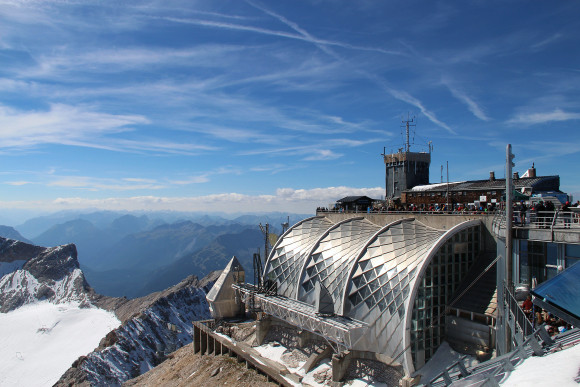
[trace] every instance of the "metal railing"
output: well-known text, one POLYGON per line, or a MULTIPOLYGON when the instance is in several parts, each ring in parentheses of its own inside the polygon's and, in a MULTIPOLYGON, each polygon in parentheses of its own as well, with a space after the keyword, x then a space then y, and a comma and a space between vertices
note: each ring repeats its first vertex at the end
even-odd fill
MULTIPOLYGON (((512 225, 517 228, 538 229, 563 230, 569 229, 573 231, 580 231, 580 212, 572 211, 562 211, 558 210, 552 211, 542 211, 538 212, 528 210, 523 218, 518 210, 514 210, 512 221, 512 225)), ((499 228, 505 228, 506 224, 506 215, 505 210, 495 212, 493 222, 494 230, 499 230, 499 228)))
POLYGON ((469 386, 498 386, 500 381, 506 373, 513 371, 515 367, 533 354, 535 356, 543 356, 547 350, 543 346, 551 345, 554 343, 546 332, 545 325, 539 327, 518 344, 514 350, 503 355, 471 367, 469 369, 465 367, 464 362, 465 357, 463 357, 449 366, 426 383, 425 386, 433 387, 438 386, 449 386, 462 379, 462 385, 469 386))
POLYGON ((362 214, 366 213, 375 214, 419 214, 442 215, 493 215, 499 210, 487 210, 489 211, 481 210, 427 210, 423 209, 411 210, 383 210, 385 209, 377 210, 373 209, 369 210, 365 209, 357 209, 359 208, 345 210, 341 209, 316 208, 316 213, 351 213, 362 214))
POLYGON ((550 211, 526 211, 525 215, 523 218, 518 210, 514 210, 513 225, 517 227, 542 228, 551 229, 580 229, 580 212, 570 211, 562 211, 558 210, 550 211))
POLYGON ((504 307, 507 313, 508 324, 509 324, 513 336, 516 340, 518 345, 522 344, 525 337, 527 337, 533 333, 533 326, 528 317, 520 307, 518 302, 510 290, 504 286, 504 307))

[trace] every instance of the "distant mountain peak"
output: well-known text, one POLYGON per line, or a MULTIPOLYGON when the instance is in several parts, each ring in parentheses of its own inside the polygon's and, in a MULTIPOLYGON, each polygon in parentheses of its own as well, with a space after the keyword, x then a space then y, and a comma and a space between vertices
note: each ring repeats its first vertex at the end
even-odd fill
POLYGON ((31 244, 33 242, 31 242, 22 236, 17 230, 12 227, 8 226, 0 225, 0 237, 2 237, 20 241, 31 244))
POLYGON ((78 302, 82 304, 89 304, 93 293, 86 281, 78 263, 76 247, 72 244, 48 248, 40 247, 9 239, 0 237, 0 286, 0 311, 5 313, 23 305, 46 300, 52 303, 71 302, 78 302))

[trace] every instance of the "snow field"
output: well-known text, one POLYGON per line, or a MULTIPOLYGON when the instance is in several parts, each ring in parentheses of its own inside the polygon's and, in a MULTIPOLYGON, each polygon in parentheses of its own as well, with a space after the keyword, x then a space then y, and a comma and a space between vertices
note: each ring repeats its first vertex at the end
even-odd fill
POLYGON ((27 305, 6 314, 0 314, 0 386, 52 386, 77 358, 92 351, 106 334, 119 326, 120 322, 113 313, 98 308, 80 309, 76 303, 60 304, 56 305, 48 302, 40 302, 27 305))
POLYGON ((508 376, 507 380, 501 383, 502 387, 554 386, 563 387, 578 387, 580 384, 573 380, 580 374, 580 343, 574 346, 554 353, 547 354, 541 357, 529 357, 521 364, 508 376))

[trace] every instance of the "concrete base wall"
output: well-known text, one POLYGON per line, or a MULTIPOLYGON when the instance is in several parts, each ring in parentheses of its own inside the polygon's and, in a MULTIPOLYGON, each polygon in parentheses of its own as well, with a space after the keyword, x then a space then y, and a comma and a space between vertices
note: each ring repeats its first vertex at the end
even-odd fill
POLYGON ((214 324, 214 320, 192 322, 194 331, 193 338, 193 352, 203 355, 222 355, 227 354, 232 356, 236 356, 239 360, 244 362, 248 368, 253 368, 267 376, 269 381, 273 381, 282 386, 286 386, 291 387, 301 382, 283 366, 263 358, 259 361, 256 359, 261 356, 251 347, 243 343, 235 343, 222 336, 215 334, 210 327, 214 324))
POLYGON ((400 363, 396 362, 388 356, 373 352, 352 350, 348 350, 332 355, 332 379, 333 383, 342 382, 352 360, 356 359, 371 360, 380 362, 390 367, 402 367, 400 363))

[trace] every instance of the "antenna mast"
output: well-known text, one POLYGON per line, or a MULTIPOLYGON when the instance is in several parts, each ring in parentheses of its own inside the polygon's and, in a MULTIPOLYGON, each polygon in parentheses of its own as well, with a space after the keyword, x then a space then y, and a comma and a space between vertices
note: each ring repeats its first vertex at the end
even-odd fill
POLYGON ((407 120, 403 120, 402 123, 405 124, 406 132, 405 152, 409 152, 410 150, 410 143, 409 138, 410 126, 415 126, 417 125, 413 124, 415 117, 414 117, 411 119, 409 119, 409 113, 408 116, 407 120))
POLYGON ((265 260, 269 259, 268 258, 269 251, 269 236, 270 234, 269 229, 269 225, 267 222, 264 228, 260 222, 259 226, 264 236, 265 245, 264 248, 264 252, 265 260))

